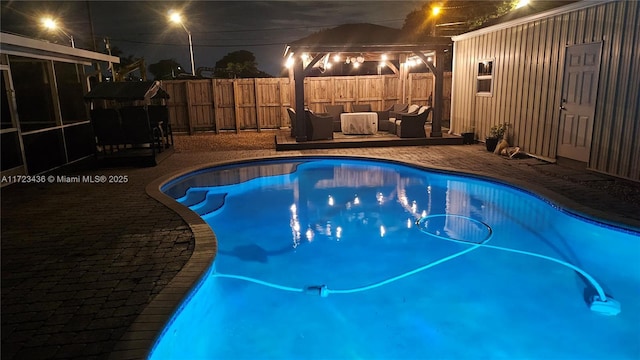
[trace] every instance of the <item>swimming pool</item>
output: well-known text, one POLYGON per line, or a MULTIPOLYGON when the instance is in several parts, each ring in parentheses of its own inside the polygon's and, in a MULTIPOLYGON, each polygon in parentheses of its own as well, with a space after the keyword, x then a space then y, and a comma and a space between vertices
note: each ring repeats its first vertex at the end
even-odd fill
POLYGON ((171 319, 151 351, 150 359, 271 358, 319 359, 368 358, 637 358, 639 354, 640 292, 640 233, 608 226, 567 212, 528 192, 480 178, 417 168, 395 162, 348 158, 303 157, 224 165, 191 173, 165 184, 161 190, 201 215, 216 233, 219 248, 214 264, 171 319))

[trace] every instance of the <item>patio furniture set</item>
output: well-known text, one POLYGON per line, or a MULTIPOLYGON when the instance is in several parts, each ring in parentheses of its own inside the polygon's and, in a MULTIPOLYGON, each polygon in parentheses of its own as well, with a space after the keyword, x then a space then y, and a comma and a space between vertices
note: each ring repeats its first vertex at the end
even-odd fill
MULTIPOLYGON (((370 104, 356 104, 351 106, 351 112, 346 112, 343 105, 325 105, 325 113, 317 113, 305 108, 305 116, 308 140, 325 140, 334 138, 334 132, 341 132, 346 135, 372 135, 380 131, 384 131, 402 138, 426 138, 425 125, 432 111, 431 106, 426 106, 403 104, 395 104, 387 109, 380 111, 372 111, 370 104)), ((292 125, 291 136, 295 137, 296 112, 292 107, 287 109, 292 125)))

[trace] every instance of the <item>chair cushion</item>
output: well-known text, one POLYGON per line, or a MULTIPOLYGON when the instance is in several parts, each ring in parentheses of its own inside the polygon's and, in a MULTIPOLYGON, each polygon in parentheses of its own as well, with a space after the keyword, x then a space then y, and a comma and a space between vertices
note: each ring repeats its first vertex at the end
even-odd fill
POLYGON ((409 113, 415 113, 420 107, 421 106, 417 105, 414 104, 409 106, 406 112, 409 113))

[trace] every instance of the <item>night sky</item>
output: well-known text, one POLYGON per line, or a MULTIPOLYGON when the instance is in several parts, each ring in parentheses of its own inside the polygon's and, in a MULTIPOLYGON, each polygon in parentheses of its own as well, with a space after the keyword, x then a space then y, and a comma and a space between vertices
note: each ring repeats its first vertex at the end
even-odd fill
POLYGON ((144 57, 147 66, 163 59, 174 59, 186 69, 190 68, 188 41, 187 34, 182 28, 167 21, 167 14, 170 9, 181 9, 185 18, 185 24, 193 36, 195 67, 211 67, 227 53, 239 50, 250 50, 256 57, 259 69, 277 77, 282 69, 284 48, 286 44, 320 30, 348 23, 372 23, 400 29, 407 14, 421 5, 421 1, 225 1, 197 1, 187 2, 153 1, 51 1, 42 2, 1 0, 2 7, 0 29, 5 32, 66 44, 69 40, 64 35, 47 32, 42 29, 39 19, 46 14, 56 17, 68 33, 74 36, 76 47, 93 50, 91 27, 97 40, 96 50, 103 53, 105 49, 103 38, 110 37, 111 46, 123 50, 122 56, 144 57))

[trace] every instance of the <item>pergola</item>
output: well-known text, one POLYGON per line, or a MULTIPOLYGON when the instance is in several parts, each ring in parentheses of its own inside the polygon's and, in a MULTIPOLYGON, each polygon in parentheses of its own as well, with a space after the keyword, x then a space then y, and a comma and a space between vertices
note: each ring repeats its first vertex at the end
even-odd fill
POLYGON ((385 64, 403 79, 406 75, 407 69, 405 65, 411 58, 419 58, 429 67, 434 77, 433 102, 433 117, 430 137, 442 137, 441 127, 443 103, 443 89, 444 55, 451 46, 452 42, 449 37, 414 36, 400 30, 372 24, 347 24, 316 33, 288 44, 285 50, 284 57, 293 59, 293 72, 296 119, 295 134, 296 141, 301 142, 307 141, 306 134, 304 95, 304 79, 321 60, 334 54, 338 54, 343 58, 361 58, 361 60, 380 62, 385 54, 385 64), (394 62, 399 63, 399 68, 395 66, 394 62))

